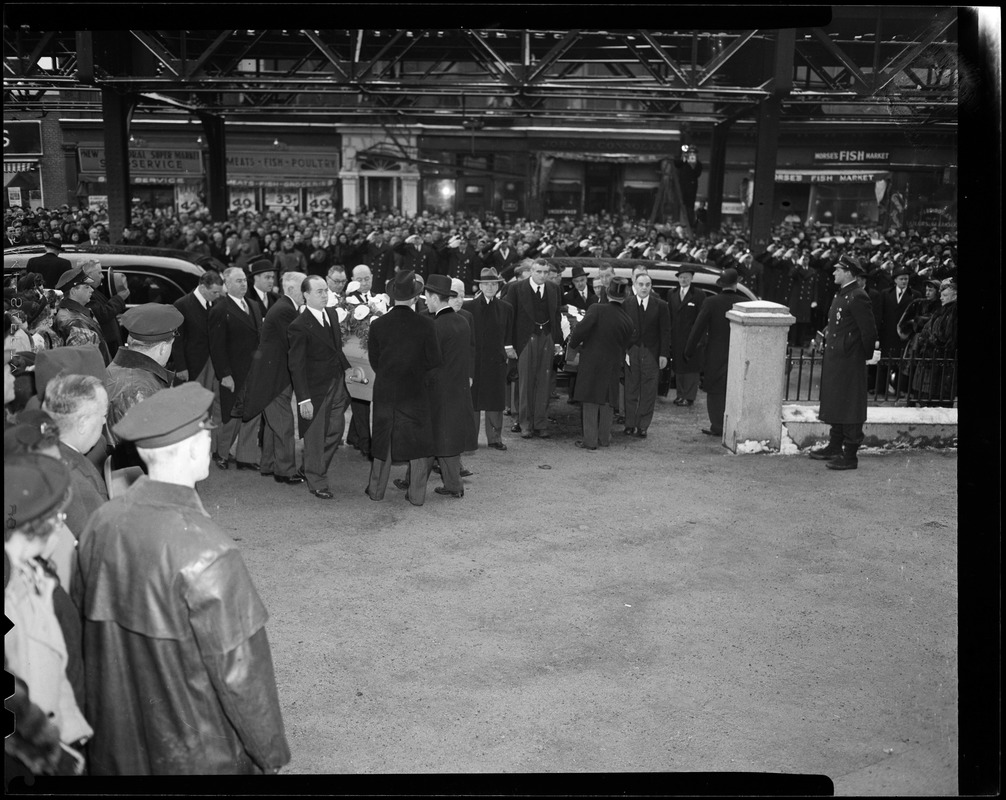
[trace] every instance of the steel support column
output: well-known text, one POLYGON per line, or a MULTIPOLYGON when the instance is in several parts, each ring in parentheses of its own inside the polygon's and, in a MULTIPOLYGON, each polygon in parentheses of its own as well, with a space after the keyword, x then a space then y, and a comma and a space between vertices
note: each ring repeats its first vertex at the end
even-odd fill
POLYGON ((126 94, 104 86, 101 90, 104 134, 105 168, 107 185, 109 230, 110 242, 121 243, 123 231, 131 223, 131 199, 129 165, 129 121, 136 99, 134 95, 126 94))
POLYGON ((727 144, 727 138, 732 120, 726 120, 713 126, 711 148, 709 163, 707 210, 707 222, 709 231, 718 231, 721 223, 727 144))
POLYGON ((225 127, 223 118, 215 115, 201 113, 197 115, 201 122, 208 146, 206 168, 206 203, 212 219, 216 221, 226 220, 228 211, 227 198, 226 152, 225 135, 225 127))
POLYGON ((755 253, 762 252, 770 241, 774 201, 774 179, 777 162, 780 117, 783 100, 790 92, 792 85, 792 71, 795 43, 795 29, 781 29, 777 35, 774 59, 774 71, 772 81, 772 94, 758 105, 758 138, 756 150, 750 245, 755 253))

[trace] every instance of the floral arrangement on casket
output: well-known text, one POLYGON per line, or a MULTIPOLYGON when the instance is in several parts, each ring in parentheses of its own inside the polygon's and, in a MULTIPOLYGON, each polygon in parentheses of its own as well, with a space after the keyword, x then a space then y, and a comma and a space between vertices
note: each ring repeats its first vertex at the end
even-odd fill
POLYGON ((343 350, 354 369, 354 375, 346 384, 351 396, 358 400, 371 401, 374 374, 369 362, 368 349, 370 324, 372 320, 388 312, 391 300, 384 294, 373 296, 367 304, 354 294, 360 290, 359 281, 350 281, 345 288, 344 296, 334 307, 339 320, 343 343, 343 350))
POLYGON ((568 343, 571 332, 584 317, 586 313, 575 306, 570 305, 560 308, 560 321, 564 343, 566 344, 565 361, 565 370, 569 372, 577 372, 580 353, 578 349, 569 347, 568 343))

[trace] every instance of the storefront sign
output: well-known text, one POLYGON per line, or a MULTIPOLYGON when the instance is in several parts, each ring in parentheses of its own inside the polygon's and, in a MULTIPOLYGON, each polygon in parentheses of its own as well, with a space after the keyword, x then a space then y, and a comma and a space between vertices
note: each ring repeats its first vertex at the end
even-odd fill
POLYGON ((338 154, 334 153, 268 151, 270 152, 241 152, 229 153, 227 157, 227 173, 235 178, 249 176, 275 176, 289 179, 298 176, 317 178, 329 176, 334 180, 340 169, 338 154))
POLYGON ((88 206, 89 210, 101 210, 108 207, 108 199, 107 195, 88 195, 88 206))
POLYGON ((502 209, 504 213, 513 213, 517 212, 518 208, 518 201, 510 199, 504 199, 502 202, 502 209))
POLYGON ((300 209, 300 194, 299 190, 286 190, 271 188, 265 189, 265 205, 270 209, 276 209, 287 208, 295 211, 300 209))
POLYGON ((180 212, 192 212, 202 207, 198 194, 198 187, 191 185, 175 185, 175 201, 176 209, 180 212))
POLYGON ((32 171, 38 168, 38 161, 4 161, 4 173, 15 173, 32 171))
MULTIPOLYGON (((198 149, 160 148, 129 148, 129 168, 131 175, 162 175, 201 178, 203 174, 202 151, 198 149)), ((104 173, 106 168, 105 149, 99 145, 80 145, 78 151, 81 173, 104 173)))
POLYGON ((334 206, 331 190, 323 190, 309 189, 307 192, 307 212, 327 212, 333 210, 334 206))
POLYGON ((22 199, 21 188, 12 186, 7 188, 8 202, 10 206, 22 206, 22 199))
POLYGON ((257 210, 256 195, 255 190, 247 188, 230 188, 229 193, 230 202, 228 207, 233 211, 252 211, 257 210))
POLYGON ((890 172, 815 170, 777 170, 775 174, 775 183, 873 183, 877 180, 890 178, 890 172))
POLYGON ((529 143, 532 149, 536 151, 564 151, 609 153, 615 150, 626 153, 651 153, 657 155, 671 156, 673 148, 667 140, 626 139, 613 143, 611 139, 606 138, 547 137, 549 138, 532 138, 529 143))
POLYGON ((41 125, 40 121, 8 121, 4 120, 4 147, 3 151, 5 156, 19 156, 42 155, 42 148, 41 125))
POLYGON ((728 215, 743 215, 745 212, 745 207, 743 203, 731 201, 723 201, 721 207, 721 214, 728 215))
POLYGON ((836 151, 814 152, 814 162, 839 162, 862 163, 866 162, 883 163, 888 163, 890 160, 890 152, 882 151, 848 150, 840 150, 836 151))

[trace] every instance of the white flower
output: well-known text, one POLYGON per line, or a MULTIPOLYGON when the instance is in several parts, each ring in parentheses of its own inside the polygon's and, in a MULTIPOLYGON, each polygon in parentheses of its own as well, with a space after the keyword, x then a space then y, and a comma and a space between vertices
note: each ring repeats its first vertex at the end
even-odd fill
POLYGON ((361 301, 357 296, 350 295, 346 297, 346 303, 354 305, 360 305, 361 301))
POLYGON ((350 295, 360 290, 360 282, 355 280, 351 280, 347 285, 344 290, 346 295, 350 295))
POLYGON ((369 306, 365 305, 359 305, 353 312, 354 319, 359 321, 364 319, 370 314, 370 310, 369 306))
POLYGON ((560 318, 561 327, 563 340, 564 340, 570 335, 571 331, 570 320, 567 315, 562 315, 560 318))
POLYGON ((382 315, 388 311, 389 299, 386 294, 380 294, 373 297, 370 304, 371 307, 377 314, 382 315))
POLYGON ((336 308, 336 312, 340 323, 344 322, 348 316, 348 311, 344 308, 340 306, 336 308))

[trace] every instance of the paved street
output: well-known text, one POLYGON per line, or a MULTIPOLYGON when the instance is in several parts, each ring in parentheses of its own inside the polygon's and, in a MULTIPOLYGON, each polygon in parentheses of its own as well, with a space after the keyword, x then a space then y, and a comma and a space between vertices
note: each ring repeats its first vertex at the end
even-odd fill
POLYGON ((662 399, 647 441, 616 435, 611 447, 591 454, 574 448, 576 409, 559 400, 555 439, 525 441, 507 431, 508 452, 481 450, 463 459, 474 474, 461 501, 429 493, 425 508, 414 508, 393 487, 379 504, 363 495, 369 464, 351 449, 338 452, 331 473, 336 500, 328 503, 248 472, 216 470, 199 487, 208 510, 239 542, 271 616, 268 629, 293 758, 285 773, 407 773, 733 771, 826 774, 840 795, 957 793, 957 453, 916 451, 861 454, 859 470, 835 473, 801 456, 733 455, 698 430, 708 422, 701 394, 696 407, 681 410, 662 399))

